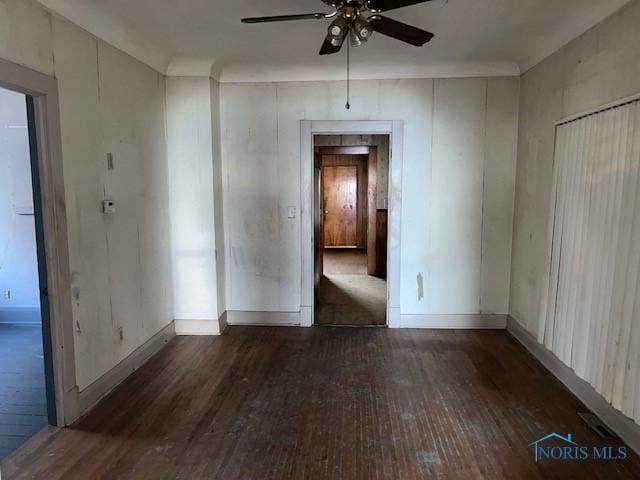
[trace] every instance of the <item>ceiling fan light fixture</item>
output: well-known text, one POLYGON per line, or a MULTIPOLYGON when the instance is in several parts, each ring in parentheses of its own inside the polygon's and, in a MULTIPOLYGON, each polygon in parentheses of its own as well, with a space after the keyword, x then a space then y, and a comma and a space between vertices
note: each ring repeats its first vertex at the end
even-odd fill
POLYGON ((343 17, 339 16, 333 21, 329 27, 328 31, 327 40, 334 46, 340 46, 343 42, 346 35, 349 29, 349 26, 347 22, 343 17))
POLYGON ((353 22, 352 31, 352 45, 354 35, 357 39, 357 45, 361 45, 363 43, 368 41, 371 36, 373 32, 372 28, 364 17, 360 16, 353 22))
POLYGON ((348 40, 347 47, 361 45, 369 39, 374 32, 400 41, 413 46, 421 47, 433 39, 434 34, 425 30, 404 23, 382 15, 380 13, 429 2, 433 0, 321 0, 324 4, 333 8, 331 13, 314 13, 243 18, 242 23, 260 23, 281 22, 299 20, 316 20, 331 19, 327 34, 319 51, 319 55, 331 55, 340 52, 344 44, 348 40))
POLYGON ((360 46, 363 42, 359 37, 354 30, 351 30, 350 35, 350 40, 351 46, 356 47, 360 46))

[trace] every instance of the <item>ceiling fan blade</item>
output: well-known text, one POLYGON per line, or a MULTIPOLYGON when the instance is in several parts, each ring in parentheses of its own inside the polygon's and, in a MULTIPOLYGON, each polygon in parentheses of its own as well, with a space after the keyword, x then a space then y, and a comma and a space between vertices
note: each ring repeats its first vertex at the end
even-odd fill
POLYGON ((416 46, 422 46, 433 38, 435 34, 392 19, 391 18, 375 15, 368 19, 369 23, 374 31, 410 44, 416 46))
POLYGON ((344 4, 344 0, 322 0, 323 2, 324 3, 334 8, 338 8, 338 7, 343 5, 344 4))
POLYGON ((341 49, 343 45, 347 35, 346 35, 342 38, 342 42, 337 46, 333 45, 329 40, 330 39, 325 39, 325 40, 320 50, 319 54, 322 55, 326 55, 338 53, 341 49))
POLYGON ((311 13, 309 14, 298 14, 294 15, 274 16, 247 18, 241 19, 242 23, 252 24, 259 23, 277 22, 286 21, 300 20, 315 19, 323 19, 328 18, 327 14, 321 13, 311 13))
POLYGON ((368 9, 379 12, 382 12, 405 7, 428 2, 432 0, 367 0, 365 3, 368 9))

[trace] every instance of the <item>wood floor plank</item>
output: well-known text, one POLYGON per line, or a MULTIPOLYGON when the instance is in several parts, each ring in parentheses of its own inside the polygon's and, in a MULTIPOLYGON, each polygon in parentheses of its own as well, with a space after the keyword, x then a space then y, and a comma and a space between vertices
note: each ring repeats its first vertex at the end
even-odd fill
POLYGON ((529 443, 550 432, 570 433, 583 445, 606 446, 577 415, 586 408, 504 331, 432 331, 340 328, 282 328, 232 327, 221 337, 178 337, 129 378, 82 421, 70 429, 46 428, 2 463, 2 479, 262 479, 491 479, 640 478, 640 462, 635 455, 624 461, 535 461, 529 443))
POLYGON ((14 451, 36 432, 48 425, 45 386, 44 363, 42 349, 42 329, 40 325, 24 324, 2 324, 0 326, 0 458, 4 458, 14 451))

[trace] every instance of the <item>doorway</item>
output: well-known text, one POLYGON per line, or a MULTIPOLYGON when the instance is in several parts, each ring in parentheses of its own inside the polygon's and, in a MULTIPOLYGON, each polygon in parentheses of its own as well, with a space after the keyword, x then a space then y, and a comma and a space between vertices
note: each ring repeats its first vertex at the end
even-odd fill
POLYGON ((56 417, 51 360, 51 341, 48 304, 46 296, 47 280, 44 252, 35 124, 34 99, 30 96, 0 87, 0 459, 4 458, 46 425, 56 423, 56 417))
POLYGON ((383 326, 387 324, 387 286, 386 282, 389 149, 389 135, 316 135, 314 139, 315 194, 314 199, 315 225, 315 270, 314 274, 315 324, 322 325, 363 326, 383 326))

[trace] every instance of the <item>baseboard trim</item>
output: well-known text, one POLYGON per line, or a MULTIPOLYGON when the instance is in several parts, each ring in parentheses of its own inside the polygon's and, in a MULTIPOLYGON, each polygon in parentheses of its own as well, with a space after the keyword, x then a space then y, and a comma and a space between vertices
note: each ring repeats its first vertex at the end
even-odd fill
MULTIPOLYGON (((399 309, 390 309, 395 313, 389 321, 389 328, 413 328, 436 329, 506 329, 507 315, 495 314, 445 315, 397 315, 399 309)), ((235 311, 225 311, 228 325, 278 326, 310 326, 310 307, 301 307, 301 312, 235 311)))
POLYGON ((507 330, 509 334, 529 351, 548 370, 559 380, 630 447, 637 453, 640 453, 640 427, 631 419, 615 408, 586 381, 577 376, 575 372, 543 345, 515 319, 509 315, 507 322, 507 330))
POLYGON ((36 325, 41 324, 41 313, 39 307, 0 307, 0 324, 25 325, 36 325))
POLYGON ((84 415, 89 411, 128 377, 142 366, 152 357, 165 347, 175 336, 175 327, 174 322, 171 322, 128 356, 117 365, 87 387, 79 392, 79 398, 80 416, 84 415))
POLYGON ((224 331, 227 325, 227 312, 224 312, 220 318, 216 319, 202 319, 198 320, 180 319, 176 319, 175 322, 176 335, 181 336, 203 336, 210 335, 214 336, 221 335, 224 331))
POLYGON ((224 311, 222 315, 220 317, 218 321, 221 334, 225 331, 228 325, 227 316, 227 311, 224 311))
POLYGON ((301 326, 301 312, 277 312, 255 311, 227 311, 227 319, 228 325, 243 325, 266 326, 301 326))
POLYGON ((435 314, 416 315, 406 314, 401 314, 399 320, 393 323, 393 328, 439 329, 502 329, 506 328, 507 322, 507 315, 495 314, 447 314, 443 315, 435 314))

